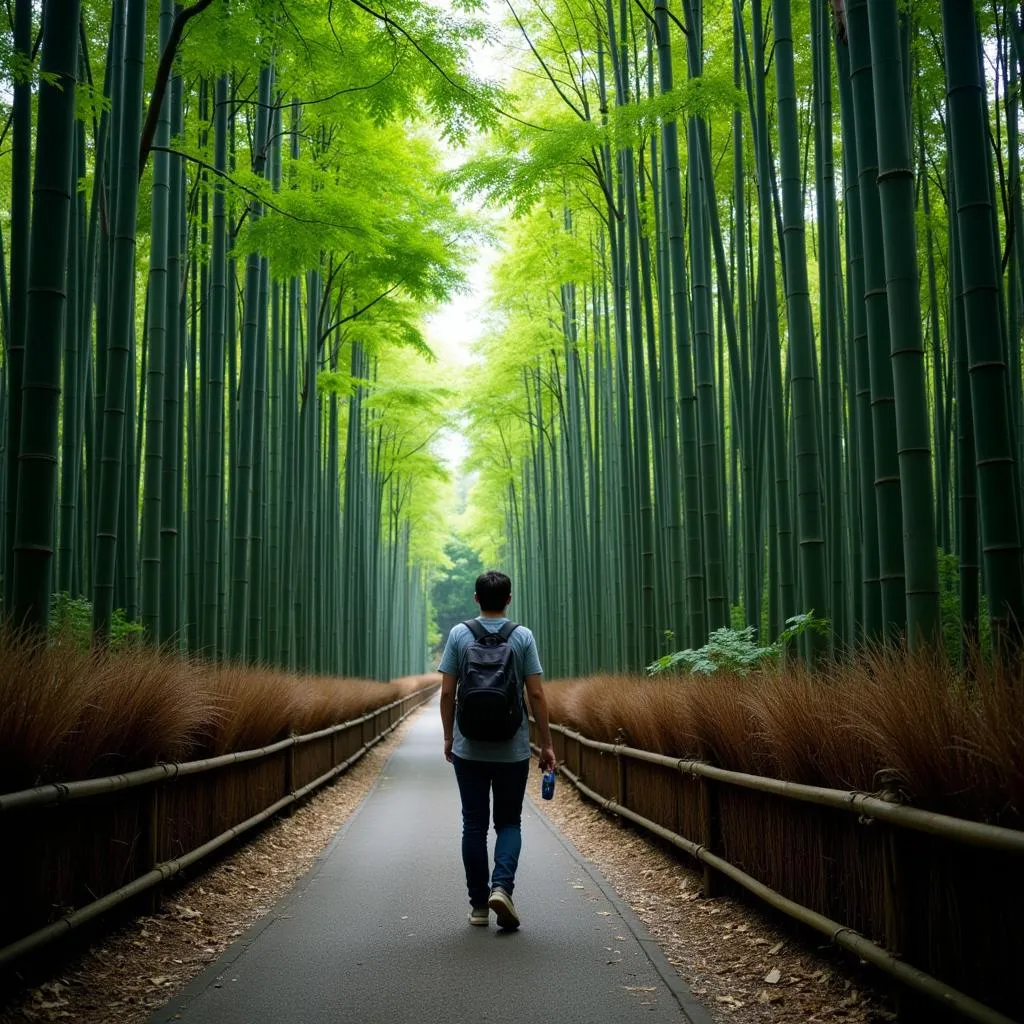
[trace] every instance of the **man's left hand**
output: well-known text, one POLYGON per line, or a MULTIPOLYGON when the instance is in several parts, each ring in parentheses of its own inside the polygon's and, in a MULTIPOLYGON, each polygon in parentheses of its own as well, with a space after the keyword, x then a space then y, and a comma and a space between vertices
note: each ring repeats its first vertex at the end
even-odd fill
POLYGON ((444 744, 444 754, 445 758, 449 763, 453 763, 453 739, 445 739, 444 744))

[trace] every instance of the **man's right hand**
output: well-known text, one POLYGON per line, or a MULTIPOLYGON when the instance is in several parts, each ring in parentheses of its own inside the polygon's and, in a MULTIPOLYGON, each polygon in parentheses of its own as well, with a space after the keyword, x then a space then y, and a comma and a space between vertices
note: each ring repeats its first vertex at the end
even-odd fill
POLYGON ((541 748, 539 756, 539 764, 541 771, 553 770, 556 766, 556 756, 553 746, 546 746, 541 748))

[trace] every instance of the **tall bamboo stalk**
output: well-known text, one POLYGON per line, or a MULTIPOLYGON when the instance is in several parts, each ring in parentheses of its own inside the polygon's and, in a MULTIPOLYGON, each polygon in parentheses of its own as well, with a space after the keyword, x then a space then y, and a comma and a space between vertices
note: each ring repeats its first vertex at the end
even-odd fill
POLYGON ((956 221, 960 251, 959 273, 962 277, 966 344, 971 397, 982 548, 993 630, 1000 645, 1015 646, 1024 617, 1024 590, 1017 502, 1007 497, 1019 493, 1000 307, 999 253, 987 166, 987 122, 978 59, 979 46, 978 31, 973 9, 952 0, 942 0, 942 16, 951 158, 956 178, 956 221))
POLYGON ((14 622, 41 630, 48 626, 55 537, 55 509, 57 492, 63 319, 67 303, 67 270, 73 187, 79 3, 70 0, 66 18, 44 18, 36 157, 26 313, 26 349, 22 383, 21 424, 18 455, 17 514, 14 526, 12 611, 14 622))

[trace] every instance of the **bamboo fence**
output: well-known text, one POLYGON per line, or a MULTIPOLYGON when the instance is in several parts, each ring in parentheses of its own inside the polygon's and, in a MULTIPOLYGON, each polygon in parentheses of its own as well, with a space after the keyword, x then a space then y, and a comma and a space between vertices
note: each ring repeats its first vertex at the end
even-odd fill
POLYGON ((586 797, 697 859, 703 866, 705 895, 712 896, 731 886, 739 887, 855 954, 914 992, 964 1018, 986 1024, 1009 1024, 1024 1019, 1024 989, 1019 968, 1024 961, 1024 832, 943 815, 901 804, 896 787, 875 795, 810 786, 721 769, 701 761, 679 759, 618 744, 594 741, 564 726, 551 725, 560 772, 586 797))
POLYGON ((0 847, 0 875, 5 881, 0 904, 0 972, 116 908, 155 909, 161 884, 336 778, 436 692, 436 683, 353 720, 314 732, 290 737, 264 747, 185 763, 165 763, 130 773, 66 783, 57 783, 0 795, 0 820, 5 841, 0 847))

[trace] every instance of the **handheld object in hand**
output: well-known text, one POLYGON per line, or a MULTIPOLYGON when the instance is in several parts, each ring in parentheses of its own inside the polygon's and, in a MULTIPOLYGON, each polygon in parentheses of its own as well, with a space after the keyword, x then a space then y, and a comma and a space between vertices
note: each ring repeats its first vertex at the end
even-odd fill
POLYGON ((554 794, 556 774, 554 770, 549 770, 542 775, 542 798, 546 800, 552 799, 554 794))

